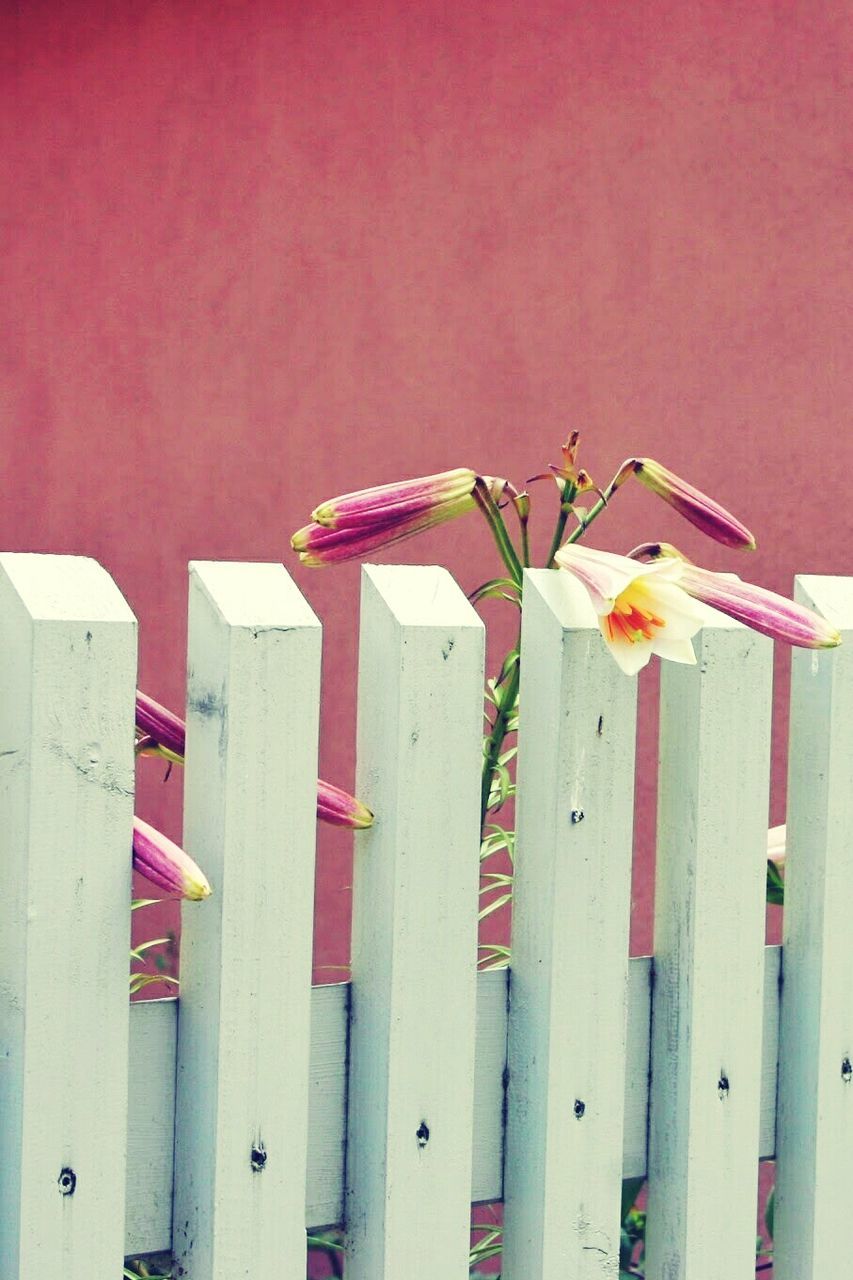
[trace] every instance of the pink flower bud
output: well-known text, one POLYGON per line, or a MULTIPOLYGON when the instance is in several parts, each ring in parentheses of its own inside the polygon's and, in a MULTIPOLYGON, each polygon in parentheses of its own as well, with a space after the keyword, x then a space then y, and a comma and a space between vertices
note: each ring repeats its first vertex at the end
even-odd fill
POLYGON ((374 815, 364 804, 343 790, 319 779, 317 799, 317 815, 319 819, 333 825, 347 827, 354 829, 362 829, 370 827, 374 820, 374 815))
POLYGON ((708 536, 728 547, 755 550, 755 538, 746 527, 722 506, 687 482, 652 459, 636 458, 627 461, 618 473, 617 484, 633 472, 641 483, 670 505, 681 515, 708 536))
MULTIPOLYGON (((437 474, 349 493, 320 504, 312 514, 314 522, 297 531, 291 539, 291 544, 305 566, 315 567, 356 558, 415 535, 475 508, 474 489, 478 479, 477 472, 461 468, 437 474)), ((483 477, 496 500, 507 486, 505 481, 483 477)))
POLYGON ((842 643, 838 630, 813 611, 783 596, 742 580, 735 575, 715 573, 683 561, 681 585, 690 596, 736 619, 751 628, 772 638, 795 646, 814 649, 834 647, 842 643))
POLYGON ((316 523, 331 529, 354 527, 366 529, 389 520, 404 520, 447 503, 452 503, 471 494, 477 477, 475 472, 465 468, 453 470, 405 481, 378 486, 345 494, 322 503, 312 513, 312 518, 316 523))
POLYGON ((149 880, 168 892, 187 899, 200 900, 209 896, 212 890, 204 874, 192 858, 176 844, 149 824, 134 816, 132 846, 133 866, 149 880))

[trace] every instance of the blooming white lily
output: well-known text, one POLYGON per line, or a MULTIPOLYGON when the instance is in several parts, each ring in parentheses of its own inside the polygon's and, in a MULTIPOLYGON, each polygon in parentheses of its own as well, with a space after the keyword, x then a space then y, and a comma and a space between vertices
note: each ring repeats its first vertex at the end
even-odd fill
POLYGON ((696 664, 691 638, 707 620, 707 614, 678 584, 683 568, 677 560, 664 560, 642 565, 626 556, 568 543, 556 553, 555 560, 559 567, 573 574, 587 590, 605 641, 619 667, 627 674, 634 675, 647 664, 653 654, 676 662, 696 664))

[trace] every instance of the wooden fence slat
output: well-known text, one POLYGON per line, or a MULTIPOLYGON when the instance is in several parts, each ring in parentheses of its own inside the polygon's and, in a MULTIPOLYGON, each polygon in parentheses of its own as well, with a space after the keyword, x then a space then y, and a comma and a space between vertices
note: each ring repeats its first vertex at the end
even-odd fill
POLYGON ((197 1280, 229 1280, 236 1274, 305 1280, 305 1196, 319 688, 321 631, 319 622, 281 564, 196 563, 191 565, 184 843, 212 880, 213 897, 183 912, 176 1113, 176 1164, 173 1242, 179 1274, 197 1280))
POLYGON ((696 636, 697 667, 662 664, 660 757, 650 1127, 647 1280, 705 1280, 711 1275, 741 1280, 754 1276, 756 1191, 760 1115, 766 846, 772 668, 772 642, 722 617, 696 636))
POLYGON ((838 1273, 850 1220, 850 1188, 853 1183, 853 970, 850 940, 850 920, 853 886, 853 579, 804 576, 796 580, 796 599, 824 615, 842 632, 843 644, 837 651, 794 650, 792 671, 782 1006, 781 1010, 776 1213, 776 1280, 821 1280, 838 1273))
POLYGON ((523 616, 517 819, 510 988, 503 1280, 592 1280, 615 1275, 619 1260, 633 814, 636 681, 620 675, 603 641, 585 589, 567 575, 542 570, 526 573, 523 616))
POLYGON ((353 922, 353 979, 346 1204, 348 1280, 463 1280, 468 1274, 476 987, 477 905, 484 626, 446 571, 436 567, 368 566, 363 569, 357 770, 359 796, 376 812, 375 826, 356 839, 353 922))
POLYGON ((108 574, 92 559, 7 553, 0 560, 0 778, 0 1275, 17 1280, 83 1280, 120 1275, 125 1235, 124 1202, 127 1095, 129 924, 134 766, 134 695, 136 672, 136 620, 108 574))

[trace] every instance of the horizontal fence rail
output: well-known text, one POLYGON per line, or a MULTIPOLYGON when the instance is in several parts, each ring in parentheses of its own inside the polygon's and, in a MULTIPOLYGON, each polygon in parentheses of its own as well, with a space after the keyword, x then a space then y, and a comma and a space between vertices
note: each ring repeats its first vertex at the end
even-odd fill
MULTIPOLYGON (((179 1002, 173 998, 135 1003, 131 1008, 131 1070, 128 1145, 127 1253, 157 1252, 169 1249, 174 1141, 170 1120, 174 1112, 173 1090, 179 1002)), ((307 1173, 306 1226, 316 1228, 342 1222, 346 1112, 348 983, 313 987, 309 1085, 309 1147, 307 1173)), ((473 1163, 470 1201, 477 1204, 502 1199, 504 1072, 506 1060, 508 971, 496 970, 477 976, 477 1004, 473 1163)), ((651 957, 635 957, 630 962, 622 1176, 641 1177, 647 1172, 648 1075, 651 1015, 651 957)), ((763 1160, 774 1157, 781 947, 767 947, 764 977, 764 1032, 762 1048, 759 1154, 763 1160)))
POLYGON ((777 1157, 779 1280, 824 1280, 844 1231, 853 1158, 853 1062, 848 924, 853 881, 853 581, 804 577, 796 590, 845 636, 840 652, 795 653, 789 757, 789 838, 784 948, 764 947, 764 864, 768 795, 772 644, 728 619, 712 618, 695 640, 698 664, 662 673, 655 956, 628 960, 636 686, 613 666, 581 588, 563 573, 526 574, 511 968, 476 974, 484 627, 451 577, 437 567, 369 566, 363 571, 358 704, 357 790, 377 819, 355 837, 352 982, 311 989, 321 625, 282 565, 201 563, 191 565, 184 845, 208 872, 215 894, 184 912, 181 997, 127 1006, 136 622, 109 575, 90 559, 8 554, 0 558, 0 1275, 5 1280, 118 1280, 124 1255, 171 1252, 182 1280, 306 1275, 305 1227, 344 1226, 349 1280, 462 1280, 468 1273, 470 1203, 505 1200, 504 1280, 604 1280, 618 1271, 620 1179, 649 1176, 648 1280, 705 1280, 709 1256, 729 1280, 753 1274, 756 1160, 777 1157))

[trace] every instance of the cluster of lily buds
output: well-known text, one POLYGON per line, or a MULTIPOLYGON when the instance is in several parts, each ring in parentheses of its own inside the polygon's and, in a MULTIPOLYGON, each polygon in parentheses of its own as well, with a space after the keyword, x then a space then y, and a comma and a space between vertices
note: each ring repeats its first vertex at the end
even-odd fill
MULTIPOLYGON (((315 567, 345 561, 408 538, 474 509, 478 505, 475 491, 479 477, 475 472, 465 467, 432 475, 348 493, 323 503, 312 512, 312 522, 294 534, 290 543, 304 565, 315 567)), ((489 477, 482 477, 495 501, 503 493, 507 482, 489 477)))
POLYGON ((592 490, 598 491, 597 487, 587 472, 576 464, 579 449, 580 433, 574 430, 561 447, 563 462, 561 466, 550 464, 548 471, 540 473, 530 478, 528 483, 551 478, 556 480, 558 488, 562 489, 567 482, 577 494, 592 490))

